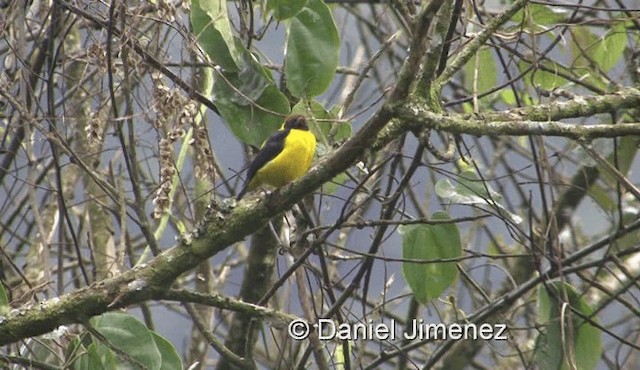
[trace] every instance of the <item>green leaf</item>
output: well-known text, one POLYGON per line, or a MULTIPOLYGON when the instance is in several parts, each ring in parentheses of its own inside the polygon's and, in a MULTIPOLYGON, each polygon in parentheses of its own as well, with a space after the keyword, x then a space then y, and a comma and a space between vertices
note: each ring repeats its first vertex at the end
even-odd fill
MULTIPOLYGON (((617 139, 618 171, 622 174, 627 175, 636 156, 638 149, 638 141, 636 137, 621 137, 617 139)), ((598 164, 601 173, 604 180, 614 188, 618 183, 617 178, 611 174, 608 169, 602 168, 602 165, 598 164)), ((613 146, 613 140, 609 139, 608 141, 611 147, 610 151, 606 153, 601 151, 597 152, 603 155, 607 155, 606 159, 613 167, 616 162, 614 157, 613 146)))
MULTIPOLYGON (((332 360, 333 364, 336 364, 332 368, 336 370, 344 370, 345 368, 345 353, 343 345, 338 345, 335 349, 332 356, 332 360)), ((349 352, 351 352, 352 347, 350 341, 347 341, 347 347, 349 352)))
POLYGON ((612 199, 608 191, 603 188, 599 183, 595 183, 589 187, 588 192, 589 197, 597 204, 601 207, 600 208, 606 212, 614 212, 617 206, 617 202, 612 199))
POLYGON ((608 89, 607 83, 601 76, 602 72, 608 72, 620 61, 627 44, 627 33, 624 22, 618 20, 605 35, 599 36, 590 31, 589 27, 583 26, 578 26, 572 33, 573 37, 573 41, 570 45, 574 60, 571 66, 572 68, 571 72, 580 79, 588 83, 593 84, 603 89, 608 89))
POLYGON ((217 88, 214 88, 215 96, 214 100, 219 111, 227 124, 236 136, 245 143, 259 148, 262 144, 273 132, 281 127, 288 112, 289 108, 289 103, 285 96, 273 85, 268 86, 264 91, 260 98, 250 104, 244 105, 238 104, 229 98, 231 87, 225 84, 222 89, 219 83, 217 88), (279 113, 274 114, 270 112, 279 113))
POLYGON ((278 89, 273 81, 270 72, 263 68, 255 57, 236 38, 236 49, 240 51, 239 67, 238 71, 228 72, 218 70, 214 71, 213 101, 226 123, 237 137, 245 143, 258 147, 276 130, 282 126, 285 117, 290 111, 289 101, 278 89))
MULTIPOLYGON (((551 61, 540 61, 539 63, 551 71, 541 69, 534 69, 528 72, 526 82, 537 88, 541 88, 547 90, 551 90, 568 85, 570 82, 560 75, 560 71, 568 75, 573 75, 576 71, 570 71, 558 64, 551 61)), ((530 68, 530 63, 521 60, 518 64, 518 66, 521 72, 525 71, 530 68)), ((522 99, 523 102, 528 100, 522 99)))
POLYGON ((509 106, 515 106, 517 102, 516 97, 512 89, 507 88, 500 90, 500 97, 505 104, 509 106))
MULTIPOLYGON (((214 69, 210 67, 200 67, 196 73, 198 74, 199 78, 198 84, 197 88, 200 93, 207 97, 211 96, 213 89, 213 83, 214 69)), ((200 103, 200 107, 203 107, 203 112, 206 112, 207 107, 200 103)))
POLYGON ((523 24, 527 30, 532 30, 536 32, 544 30, 546 25, 553 25, 566 20, 567 11, 561 8, 548 6, 540 4, 530 3, 523 9, 517 12, 511 19, 519 25, 523 24))
POLYGON ((69 368, 69 364, 73 364, 75 369, 75 363, 85 354, 86 350, 81 340, 83 334, 74 337, 69 343, 66 348, 64 353, 65 363, 64 368, 69 368))
MULTIPOLYGON (((227 85, 232 81, 233 88, 229 94, 229 98, 236 103, 242 105, 249 105, 260 97, 268 86, 275 85, 271 73, 260 64, 256 56, 242 45, 242 41, 237 38, 233 38, 238 52, 238 70, 231 73, 223 73, 225 77, 234 81, 227 80, 227 85)), ((214 78, 222 76, 219 72, 214 78)), ((214 80, 214 87, 218 80, 214 80)))
POLYGON ((82 353, 77 357, 73 363, 73 370, 106 370, 116 368, 116 355, 107 347, 98 343, 92 343, 85 349, 80 349, 85 352, 82 353))
POLYGON ((544 331, 537 337, 535 351, 535 361, 540 369, 570 369, 569 362, 565 355, 573 351, 573 361, 578 369, 585 370, 594 369, 600 360, 602 350, 601 343, 601 331, 565 306, 563 311, 564 297, 568 298, 567 304, 573 309, 585 317, 589 317, 592 321, 596 321, 596 317, 591 317, 593 310, 584 300, 582 295, 578 292, 571 285, 557 281, 538 286, 538 321, 545 325, 544 331), (560 327, 564 323, 564 328, 560 327))
MULTIPOLYGON (((627 136, 617 139, 617 168, 621 174, 626 175, 628 174, 635 159, 638 149, 638 141, 637 137, 627 136)), ((613 213, 618 206, 616 202, 600 183, 596 182, 589 187, 588 192, 589 195, 604 211, 613 213)), ((616 162, 614 158, 614 147, 612 139, 594 139, 591 144, 594 149, 603 156, 607 156, 607 161, 613 166, 616 162)), ((594 159, 579 146, 573 149, 576 155, 577 162, 584 166, 600 166, 594 159)), ((601 169, 601 176, 609 187, 615 187, 618 180, 605 169, 601 169)))
MULTIPOLYGON (((618 170, 623 174, 628 174, 635 159, 637 154, 640 142, 638 136, 625 136, 618 139, 617 156, 618 154, 618 170)), ((613 162, 613 157, 608 158, 613 162)))
MULTIPOLYGON (((453 222, 444 224, 424 225, 414 225, 402 226, 398 229, 403 238, 403 259, 430 261, 443 259, 456 258, 462 256, 462 250, 460 236, 458 228, 453 222)), ((456 262, 441 262, 427 263, 403 262, 402 268, 403 275, 418 302, 425 304, 441 295, 455 280, 457 276, 456 262)), ((432 220, 450 220, 449 216, 443 212, 438 212, 433 215, 432 220)))
POLYGON ((480 93, 484 93, 494 87, 497 83, 497 72, 495 60, 490 48, 484 48, 479 50, 476 57, 472 58, 464 67, 465 85, 469 91, 473 91, 474 79, 477 77, 477 92, 480 93), (478 68, 477 76, 475 72, 476 66, 477 64, 478 68))
POLYGON ((320 0, 310 0, 305 8, 304 8, 288 21, 285 63, 285 72, 287 87, 292 94, 297 97, 312 97, 322 94, 330 85, 338 65, 339 55, 339 35, 329 7, 320 0))
POLYGON ((117 312, 110 312, 91 319, 91 323, 94 328, 107 339, 110 345, 126 353, 133 359, 150 369, 160 369, 162 364, 162 357, 151 332, 144 324, 129 314, 117 312))
MULTIPOLYGON (((152 369, 160 369, 175 370, 184 368, 180 357, 171 343, 156 333, 147 329, 141 322, 126 313, 109 313, 91 320, 95 329, 108 339, 109 344, 125 352, 147 368, 152 369)), ((90 336, 86 336, 84 341, 76 339, 69 344, 66 355, 66 360, 73 363, 73 369, 82 370, 125 368, 132 368, 132 364, 121 358, 107 345, 90 336)))
POLYGON ((67 347, 65 351, 65 361, 64 368, 72 368, 77 370, 84 369, 88 369, 87 365, 88 359, 88 353, 82 340, 80 339, 88 337, 83 333, 73 338, 67 347), (69 366, 70 363, 73 366, 69 366))
POLYGON ((273 11, 273 15, 277 20, 281 21, 292 17, 297 14, 300 10, 304 8, 308 0, 267 0, 267 10, 273 11))
POLYGON ((89 352, 93 360, 93 364, 96 361, 100 361, 101 365, 100 368, 109 369, 131 369, 135 367, 125 361, 120 359, 111 348, 103 344, 97 342, 91 344, 88 349, 89 352))
POLYGON ((226 71, 238 69, 238 65, 236 64, 237 54, 227 11, 227 4, 225 0, 192 0, 191 4, 190 19, 193 30, 199 44, 212 61, 226 71))
POLYGON ((545 62, 545 66, 549 68, 554 70, 554 72, 550 72, 542 69, 534 70, 531 74, 531 82, 534 86, 539 87, 546 90, 552 90, 566 85, 570 82, 563 77, 559 75, 560 67, 556 63, 550 62, 545 62))
POLYGON ((620 21, 614 23, 612 28, 597 42, 593 48, 589 49, 588 53, 595 63, 597 63, 599 67, 602 71, 608 71, 615 66, 622 57, 627 44, 627 31, 624 22, 620 21))
POLYGON ((579 72, 583 72, 582 74, 590 73, 591 67, 590 63, 586 56, 588 56, 588 50, 592 49, 598 41, 598 37, 586 26, 576 26, 576 27, 573 33, 573 42, 570 43, 570 49, 574 59, 571 67, 579 69, 579 72))
POLYGON ((163 337, 154 332, 151 332, 155 343, 161 355, 162 363, 160 370, 174 370, 183 369, 183 365, 181 359, 174 346, 168 341, 163 337))
POLYGON ((323 194, 335 194, 340 186, 341 186, 349 180, 349 177, 343 172, 334 177, 332 180, 325 183, 322 185, 323 194))

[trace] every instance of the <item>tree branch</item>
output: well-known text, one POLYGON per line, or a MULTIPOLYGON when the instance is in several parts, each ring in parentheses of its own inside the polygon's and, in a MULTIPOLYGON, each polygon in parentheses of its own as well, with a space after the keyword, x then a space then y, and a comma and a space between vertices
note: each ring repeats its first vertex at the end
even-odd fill
POLYGON ((640 106, 640 90, 629 87, 615 93, 585 97, 580 95, 572 100, 512 109, 500 112, 491 112, 479 114, 437 114, 430 111, 428 106, 417 102, 412 102, 395 107, 394 112, 396 119, 382 131, 372 149, 378 150, 400 135, 410 130, 417 131, 433 129, 453 133, 481 136, 488 135, 509 135, 513 136, 530 135, 556 136, 588 141, 597 138, 608 138, 639 134, 640 123, 632 123, 611 125, 603 124, 594 125, 572 124, 556 121, 561 119, 593 116, 597 114, 609 113, 640 106))
POLYGON ((528 0, 516 0, 506 11, 499 15, 490 22, 483 31, 476 36, 472 41, 467 44, 461 52, 457 53, 457 57, 446 67, 444 71, 439 77, 434 84, 437 91, 440 91, 442 86, 461 68, 473 57, 481 46, 484 45, 500 26, 506 22, 521 9, 525 6, 528 0))

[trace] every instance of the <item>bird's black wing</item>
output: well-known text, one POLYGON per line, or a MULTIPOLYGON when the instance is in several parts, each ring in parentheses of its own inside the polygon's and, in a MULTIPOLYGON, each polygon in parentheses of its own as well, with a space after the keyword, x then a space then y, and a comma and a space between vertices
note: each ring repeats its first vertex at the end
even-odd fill
POLYGON ((284 143, 289 130, 282 131, 278 131, 273 134, 269 138, 257 154, 253 161, 251 163, 248 169, 247 178, 243 189, 238 196, 238 200, 244 195, 250 182, 258 171, 262 167, 281 153, 284 147, 284 143))

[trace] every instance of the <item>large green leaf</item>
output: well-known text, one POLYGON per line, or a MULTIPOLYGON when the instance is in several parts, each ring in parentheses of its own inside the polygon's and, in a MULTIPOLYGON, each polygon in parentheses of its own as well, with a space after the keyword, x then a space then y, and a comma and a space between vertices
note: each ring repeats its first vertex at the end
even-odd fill
POLYGON ((239 67, 236 65, 237 54, 227 11, 227 4, 226 0, 192 0, 191 5, 190 18, 193 31, 200 46, 215 64, 219 65, 224 71, 235 70, 239 67))
POLYGON ((254 55, 252 54, 236 38, 235 42, 236 48, 239 52, 239 67, 237 71, 227 72, 218 70, 214 71, 213 101, 227 124, 238 138, 245 143, 258 147, 277 129, 282 125, 285 116, 290 110, 288 99, 277 89, 269 71, 262 67, 254 55))
POLYGON ((109 348, 98 343, 92 343, 85 349, 82 350, 84 351, 73 363, 73 370, 103 370, 112 369, 116 367, 115 355, 109 348))
POLYGON ((494 87, 497 83, 497 72, 496 63, 493 55, 491 49, 485 48, 478 51, 478 54, 467 63, 464 67, 465 85, 468 90, 472 91, 475 83, 478 93, 483 93, 494 87), (476 65, 478 68, 478 74, 475 73, 476 65), (477 78, 477 82, 473 80, 477 78))
POLYGON ((338 65, 339 55, 339 35, 329 7, 320 0, 309 0, 307 6, 297 13, 295 17, 288 20, 285 65, 285 72, 287 87, 294 96, 301 97, 312 97, 322 94, 330 85, 338 65))
MULTIPOLYGON (((570 83, 568 80, 561 76, 560 72, 564 69, 559 65, 557 63, 544 61, 542 64, 549 69, 548 70, 536 69, 529 74, 531 83, 537 88, 541 88, 547 90, 552 90, 561 87, 563 87, 570 83)), ((522 67, 523 71, 526 67, 522 67)))
MULTIPOLYGON (((628 174, 635 159, 637 154, 640 142, 640 138, 637 136, 625 136, 618 139, 618 145, 617 149, 618 161, 617 167, 620 172, 624 174, 628 174)), ((613 154, 609 158, 613 163, 613 154)))
POLYGON ((126 353, 133 359, 148 368, 153 369, 160 369, 162 365, 162 356, 151 332, 144 324, 129 314, 117 312, 110 312, 91 319, 91 323, 94 328, 107 339, 110 345, 126 353))
POLYGON ((588 49, 588 53, 601 70, 606 72, 615 66, 622 57, 624 51, 627 46, 627 31, 624 22, 620 21, 614 23, 612 28, 595 44, 593 48, 588 49))
POLYGON ((139 363, 150 369, 171 370, 178 370, 184 368, 180 357, 171 343, 156 333, 147 329, 140 321, 125 313, 108 313, 91 320, 93 327, 108 340, 109 344, 102 343, 92 336, 87 336, 83 341, 76 339, 69 344, 66 356, 67 361, 73 363, 73 368, 79 370, 136 368, 132 364, 121 358, 109 346, 113 346, 126 353, 139 363))
POLYGON ((283 20, 292 17, 297 14, 300 10, 304 8, 308 0, 267 0, 267 10, 273 11, 273 16, 278 20, 283 20))
POLYGON ((182 365, 181 359, 174 346, 168 341, 163 337, 154 332, 151 332, 155 343, 161 355, 162 364, 161 365, 160 370, 178 370, 183 368, 183 363, 182 365))
POLYGON ((583 26, 576 26, 572 33, 572 41, 574 42, 569 43, 570 48, 573 58, 573 60, 570 66, 573 68, 575 73, 579 75, 585 75, 591 72, 592 67, 590 62, 587 57, 588 55, 588 50, 593 49, 594 45, 598 42, 598 37, 593 33, 589 27, 583 26))
POLYGON ((600 89, 605 90, 611 89, 607 81, 602 78, 601 71, 606 71, 604 68, 594 65, 594 52, 601 47, 596 45, 602 44, 600 37, 593 33, 589 27, 583 26, 577 26, 572 33, 572 42, 568 43, 573 58, 568 71, 576 78, 587 84, 593 85, 600 89))
POLYGON ((561 369, 570 369, 568 355, 572 353, 572 361, 578 369, 585 370, 594 369, 600 359, 602 350, 601 343, 601 331, 577 315, 573 310, 595 322, 596 317, 591 317, 593 310, 584 300, 582 295, 577 292, 571 285, 557 281, 538 286, 538 321, 544 325, 544 329, 537 338, 535 352, 535 359, 539 368, 552 370, 561 369), (564 303, 570 305, 563 308, 564 303), (564 297, 568 299, 566 303, 564 297))
MULTIPOLYGON (((259 98, 248 104, 240 104, 233 100, 234 88, 229 85, 230 77, 216 79, 214 86, 214 101, 221 115, 236 136, 242 141, 255 147, 260 147, 265 140, 276 130, 281 126, 284 121, 284 117, 289 111, 289 103, 285 96, 273 85, 267 86, 259 98)), ((233 79, 232 83, 238 80, 233 79)))
MULTIPOLYGON (((85 337, 81 339, 76 338, 68 345, 66 356, 66 361, 73 364, 72 368, 75 370, 95 370, 121 368, 131 368, 132 366, 122 361, 118 361, 116 354, 107 346, 99 342, 92 342, 91 336, 80 335, 85 337)), ((64 367, 69 368, 67 362, 64 367)))
MULTIPOLYGON (((403 226, 398 228, 403 238, 403 258, 421 261, 430 261, 460 257, 462 253, 461 241, 458 227, 453 223, 444 223, 431 225, 413 225, 403 226)), ((431 262, 427 263, 409 262, 403 262, 402 267, 403 275, 418 302, 425 304, 441 295, 455 280, 457 276, 456 262, 431 262)), ((433 215, 432 220, 450 220, 449 216, 443 212, 438 212, 433 215)))
POLYGON ((538 32, 546 29, 547 26, 552 26, 567 19, 568 12, 563 9, 542 4, 530 3, 524 8, 516 13, 511 19, 518 24, 517 28, 521 29, 523 27, 527 30, 538 32))

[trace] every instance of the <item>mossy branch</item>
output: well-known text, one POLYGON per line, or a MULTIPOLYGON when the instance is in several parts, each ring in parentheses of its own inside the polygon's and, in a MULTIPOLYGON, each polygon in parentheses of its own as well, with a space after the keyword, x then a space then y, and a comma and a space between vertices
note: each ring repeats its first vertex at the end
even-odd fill
POLYGON ((517 0, 505 11, 488 23, 485 29, 481 32, 461 50, 453 60, 448 64, 446 68, 433 85, 435 90, 439 92, 444 84, 449 81, 454 74, 466 64, 489 39, 499 27, 507 22, 520 10, 527 4, 528 0, 517 0))
POLYGON ((566 123, 557 121, 562 119, 588 117, 598 114, 610 113, 640 106, 640 90, 635 88, 625 88, 615 93, 592 96, 579 96, 570 100, 507 110, 499 112, 490 112, 478 114, 434 114, 426 104, 415 100, 395 107, 393 115, 396 119, 384 128, 373 147, 374 151, 380 149, 399 136, 409 131, 419 132, 432 129, 457 134, 466 134, 480 136, 488 135, 495 136, 505 135, 510 136, 534 135, 567 137, 574 140, 587 141, 597 138, 608 138, 640 134, 640 123, 629 123, 612 125, 606 124, 591 125, 566 123))

